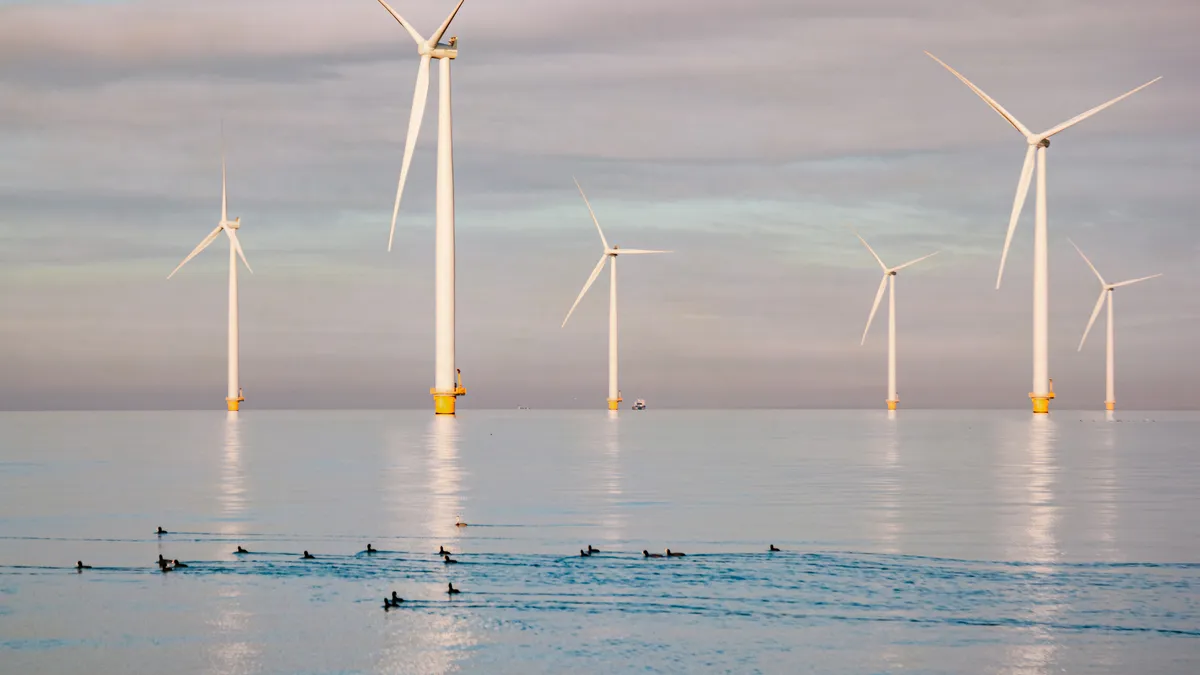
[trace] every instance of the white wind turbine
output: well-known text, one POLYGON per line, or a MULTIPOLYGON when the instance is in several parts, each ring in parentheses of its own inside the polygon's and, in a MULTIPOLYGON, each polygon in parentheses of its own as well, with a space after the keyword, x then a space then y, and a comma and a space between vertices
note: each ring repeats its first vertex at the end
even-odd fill
POLYGON ((604 250, 600 259, 565 318, 562 327, 566 324, 574 310, 602 271, 606 263, 611 259, 609 317, 609 372, 608 405, 609 410, 618 410, 622 400, 618 384, 618 322, 617 299, 617 256, 622 255, 631 255, 669 253, 672 251, 631 249, 621 249, 615 245, 610 247, 582 188, 576 179, 576 184, 600 235, 604 250))
POLYGON ((1048 252, 1046 186, 1046 152, 1052 136, 1067 129, 1158 81, 1161 77, 1156 78, 1105 103, 1072 118, 1042 133, 1033 133, 992 98, 943 61, 927 51, 925 53, 956 76, 1025 137, 1028 146, 1011 214, 997 280, 997 288, 1000 287, 1007 255, 1017 223, 1025 202, 1036 161, 1038 175, 1035 214, 1035 227, 1033 289, 1033 389, 1030 395, 1034 413, 1048 413, 1050 399, 1054 398, 1049 376, 1048 361, 1048 252))
POLYGON ((238 276, 237 260, 239 256, 249 271, 253 273, 247 261, 236 233, 240 226, 240 217, 230 221, 227 216, 226 172, 224 152, 222 150, 222 198, 220 222, 171 273, 167 278, 171 278, 188 262, 211 244, 223 230, 229 241, 229 283, 228 330, 228 356, 227 411, 237 412, 244 399, 239 382, 238 276))
POLYGON ((898 272, 935 255, 940 252, 935 252, 921 257, 898 266, 889 268, 878 255, 861 236, 855 233, 858 238, 872 255, 883 270, 883 276, 877 291, 860 344, 865 344, 865 340, 886 288, 889 293, 888 370, 888 398, 886 402, 889 410, 896 410, 898 403, 898 398, 896 378, 896 339, 895 278, 898 272))
POLYGON ((435 386, 431 389, 437 414, 455 414, 456 397, 467 394, 457 377, 455 362, 455 224, 450 62, 457 57, 457 37, 450 37, 447 44, 439 42, 465 0, 460 0, 445 21, 427 40, 383 0, 379 3, 399 22, 415 41, 420 58, 413 101, 388 244, 391 251, 399 207, 423 117, 428 93, 431 60, 439 59, 439 106, 436 196, 435 275, 435 386))
POLYGON ((1101 292, 1084 332, 1077 351, 1081 351, 1086 339, 1102 308, 1107 300, 1107 335, 1106 358, 1106 410, 1111 411, 1115 410, 1114 339, 1113 294, 1114 289, 1162 276, 1158 274, 1111 284, 1105 281, 1093 264, 1075 243, 1071 240, 1072 244, 1099 280, 1101 285, 1101 292))

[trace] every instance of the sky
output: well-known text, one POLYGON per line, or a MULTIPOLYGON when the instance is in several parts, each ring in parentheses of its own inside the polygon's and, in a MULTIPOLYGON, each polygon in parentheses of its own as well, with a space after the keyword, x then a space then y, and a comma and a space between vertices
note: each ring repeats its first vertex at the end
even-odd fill
MULTIPOLYGON (((1193 45, 1200 4, 1187 0, 938 1, 796 0, 467 0, 448 34, 460 37, 453 75, 458 263, 458 361, 469 393, 459 408, 602 408, 607 391, 607 277, 592 288, 564 329, 560 325, 602 249, 571 176, 583 184, 611 243, 675 253, 621 259, 621 390, 661 408, 882 407, 886 396, 886 303, 863 346, 858 345, 881 271, 848 228, 852 226, 893 266, 938 249, 941 254, 901 273, 896 284, 901 407, 1027 408, 1031 379, 1032 193, 1015 236, 1002 289, 993 286, 1024 149, 1024 139, 922 50, 929 50, 969 77, 1029 127, 1044 130, 1161 74, 1164 80, 1054 138, 1048 155, 1051 287, 1050 368, 1061 409, 1100 408, 1104 400, 1104 325, 1076 350, 1100 286, 1067 240, 1078 243, 1109 281, 1164 273, 1164 277, 1116 292, 1118 407, 1125 409, 1200 409, 1200 226, 1200 51, 1193 45)), ((255 274, 241 274, 241 367, 248 408, 427 408, 433 379, 433 216, 437 72, 391 254, 386 242, 418 60, 412 40, 375 0, 0 1, 0 410, 221 408, 225 394, 227 249, 220 240, 168 282, 166 275, 219 222, 221 127, 228 159, 230 211, 255 274)), ((426 35, 451 11, 450 0, 394 0, 393 6, 426 35)))

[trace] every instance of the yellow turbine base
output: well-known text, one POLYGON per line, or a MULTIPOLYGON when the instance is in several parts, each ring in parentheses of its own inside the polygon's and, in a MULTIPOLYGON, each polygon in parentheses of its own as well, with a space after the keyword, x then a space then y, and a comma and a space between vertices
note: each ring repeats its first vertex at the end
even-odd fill
POLYGON ((1111 412, 1115 410, 1115 401, 1107 401, 1106 400, 1105 405, 1106 410, 1111 412))
POLYGON ((619 406, 623 399, 621 398, 617 398, 615 399, 608 399, 608 410, 613 411, 619 410, 619 406))
POLYGON ((454 415, 456 411, 456 397, 466 395, 466 389, 459 384, 453 390, 447 391, 440 391, 435 388, 430 388, 430 394, 433 396, 435 404, 435 413, 439 415, 454 415))
POLYGON ((1032 401, 1033 413, 1038 414, 1047 414, 1049 411, 1049 402, 1053 395, 1045 396, 1039 396, 1031 392, 1030 397, 1032 401))
POLYGON ((887 409, 890 411, 896 411, 898 404, 898 400, 887 400, 887 409))
POLYGON ((240 403, 244 401, 244 397, 240 396, 236 398, 226 398, 227 406, 227 410, 230 412, 235 412, 239 411, 240 407, 240 403))

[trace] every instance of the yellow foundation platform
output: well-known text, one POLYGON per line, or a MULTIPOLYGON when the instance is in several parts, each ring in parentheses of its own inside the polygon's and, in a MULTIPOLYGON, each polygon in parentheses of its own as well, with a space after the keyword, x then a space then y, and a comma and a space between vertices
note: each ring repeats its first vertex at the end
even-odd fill
POLYGON ((898 400, 886 400, 888 411, 896 411, 898 404, 898 400))
POLYGON ((623 398, 617 398, 615 399, 608 399, 608 410, 613 411, 619 410, 620 403, 623 401, 623 398))
POLYGON ((1115 401, 1105 401, 1105 409, 1110 412, 1115 411, 1115 401))
POLYGON ((1029 395, 1032 401, 1033 414, 1047 414, 1049 411, 1049 403, 1051 399, 1056 398, 1052 392, 1045 396, 1040 396, 1034 393, 1030 393, 1029 395))
POLYGON ((240 396, 236 398, 226 398, 227 406, 227 410, 231 412, 235 412, 239 411, 240 407, 240 403, 244 401, 244 397, 240 396))
POLYGON ((460 385, 451 391, 439 391, 435 388, 431 388, 430 392, 434 399, 435 407, 435 414, 440 415, 454 415, 456 412, 456 401, 457 397, 466 395, 466 389, 460 385))

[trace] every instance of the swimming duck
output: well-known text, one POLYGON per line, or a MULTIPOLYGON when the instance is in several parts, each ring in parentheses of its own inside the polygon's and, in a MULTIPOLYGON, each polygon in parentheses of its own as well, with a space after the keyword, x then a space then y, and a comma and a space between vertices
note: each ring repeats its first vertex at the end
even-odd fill
POLYGON ((390 610, 394 606, 390 598, 385 597, 383 607, 385 611, 390 610))
POLYGON ((658 553, 652 554, 647 551, 648 550, 643 550, 644 557, 649 558, 660 558, 665 557, 661 554, 656 554, 658 553))
POLYGON ((580 557, 590 557, 591 554, 587 552, 582 549, 580 549, 580 557))
POLYGON ((378 551, 372 547, 374 546, 370 542, 367 546, 367 547, 365 552, 369 554, 375 553, 378 551))
POLYGON ((399 605, 399 604, 404 602, 404 599, 398 596, 398 595, 394 590, 391 595, 391 601, 394 607, 399 605))
POLYGON ((666 557, 684 557, 686 554, 682 552, 673 552, 669 549, 666 549, 666 557))
POLYGON ((589 544, 587 549, 588 555, 601 552, 600 549, 598 549, 593 547, 589 544))
POLYGON ((176 559, 171 561, 171 566, 174 568, 187 568, 188 565, 180 562, 180 561, 176 559))
POLYGON ((83 564, 82 561, 77 561, 76 569, 78 570, 91 569, 92 567, 93 566, 83 564))
POLYGON ((162 554, 159 554, 158 558, 157 563, 160 568, 163 568, 170 564, 170 561, 164 558, 162 554))
POLYGON ((769 552, 778 552, 781 550, 775 546, 776 545, 771 544, 769 547, 769 552))
POLYGON ((249 551, 239 545, 236 550, 234 554, 244 554, 249 553, 249 551))
POLYGON ((450 555, 443 555, 443 559, 445 564, 457 564, 458 562, 459 561, 453 559, 448 556, 450 555))
POLYGON ((445 556, 446 555, 451 555, 451 551, 444 549, 444 547, 440 545, 439 548, 439 555, 445 556))
POLYGON ((157 529, 156 534, 159 535, 163 535, 168 534, 168 532, 160 526, 157 529))
POLYGON ((447 593, 452 595, 455 594, 459 594, 461 591, 455 588, 451 581, 448 585, 448 589, 447 593))
POLYGON ((307 550, 305 550, 302 555, 302 559, 315 559, 315 556, 311 555, 307 550))

